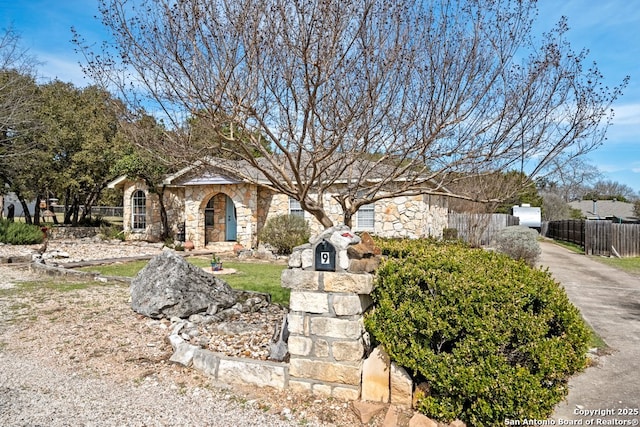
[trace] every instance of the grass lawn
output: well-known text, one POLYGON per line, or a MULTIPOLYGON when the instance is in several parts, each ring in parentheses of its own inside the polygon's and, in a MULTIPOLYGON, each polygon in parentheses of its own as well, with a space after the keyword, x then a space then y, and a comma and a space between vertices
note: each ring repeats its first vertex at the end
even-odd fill
POLYGON ((553 243, 566 248, 570 250, 575 253, 584 254, 584 251, 581 246, 577 245, 573 243, 556 240, 553 240, 553 243))
MULTIPOLYGON (((594 260, 602 263, 622 270, 632 274, 640 275, 640 257, 616 258, 609 258, 597 256, 590 257, 594 260)), ((558 245, 566 248, 576 253, 584 254, 584 250, 579 246, 571 243, 559 241, 555 240, 554 243, 558 245)))
POLYGON ((589 342, 589 348, 597 348, 599 352, 606 352, 609 348, 605 341, 597 334, 589 324, 585 322, 585 323, 589 329, 590 333, 589 342))
POLYGON ((640 257, 618 258, 593 257, 591 258, 599 262, 622 270, 635 275, 640 275, 640 257))
MULTIPOLYGON (((288 307, 290 290, 280 287, 280 279, 281 273, 286 267, 286 265, 266 263, 236 262, 224 261, 223 267, 237 270, 235 274, 219 276, 232 287, 236 289, 248 290, 269 293, 273 299, 271 301, 288 307)), ((83 271, 94 271, 106 276, 115 276, 134 277, 147 263, 147 261, 135 261, 130 263, 114 264, 99 266, 94 266, 82 268, 83 271)), ((185 259, 192 264, 201 267, 209 267, 209 258, 189 257, 185 259)))

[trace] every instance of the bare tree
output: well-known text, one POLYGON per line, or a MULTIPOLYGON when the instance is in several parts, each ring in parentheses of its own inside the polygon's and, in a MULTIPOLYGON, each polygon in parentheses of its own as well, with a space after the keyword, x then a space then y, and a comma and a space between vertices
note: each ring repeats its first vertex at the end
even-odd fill
MULTIPOLYGON (((212 140, 208 152, 232 151, 266 176, 271 188, 296 199, 326 227, 333 225, 323 206, 323 196, 331 186, 341 182, 346 188, 335 198, 342 208, 346 225, 360 206, 393 196, 423 193, 448 194, 446 187, 459 180, 510 170, 524 171, 533 178, 550 166, 554 159, 579 157, 600 144, 611 119, 610 106, 626 82, 613 89, 605 88, 596 65, 585 67, 587 51, 573 52, 564 36, 568 28, 564 19, 538 41, 530 31, 536 12, 534 0, 400 0, 391 2, 380 0, 100 0, 102 21, 114 40, 97 53, 79 37, 77 42, 87 56, 86 72, 98 82, 120 91, 132 105, 156 112, 164 120, 171 121, 174 134, 185 133, 169 147, 189 154, 191 146, 186 121, 195 118, 217 132, 219 139, 212 140)), ((454 196, 473 200, 475 196, 461 192, 454 196)), ((234 173, 243 174, 234 163, 234 173)))
POLYGON ((22 155, 29 151, 29 145, 14 146, 11 142, 15 139, 35 130, 38 126, 34 116, 35 106, 37 102, 38 90, 34 77, 36 61, 20 44, 20 37, 10 28, 0 35, 0 161, 4 158, 22 155))
POLYGON ((611 180, 599 180, 591 187, 584 197, 590 199, 607 199, 611 200, 616 199, 622 201, 632 201, 638 199, 638 193, 635 192, 634 189, 624 184, 611 180))
POLYGON ((551 173, 539 179, 538 184, 540 190, 546 193, 553 193, 559 196, 566 202, 582 199, 594 182, 602 177, 602 174, 597 167, 581 158, 574 158, 567 161, 561 157, 553 161, 551 165, 551 173))
POLYGON ((572 218, 572 208, 561 196, 555 193, 547 192, 542 195, 543 200, 542 209, 542 221, 552 221, 563 220, 572 218))

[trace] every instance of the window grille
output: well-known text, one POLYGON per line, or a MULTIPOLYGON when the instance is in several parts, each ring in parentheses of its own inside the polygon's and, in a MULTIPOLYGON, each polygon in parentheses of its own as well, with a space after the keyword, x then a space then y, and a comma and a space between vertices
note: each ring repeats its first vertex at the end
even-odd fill
POLYGON ((135 230, 142 230, 146 229, 146 196, 143 190, 137 190, 132 197, 132 228, 135 230))
POLYGON ((375 204, 368 204, 360 207, 356 214, 356 228, 360 230, 373 230, 375 225, 375 204))
POLYGON ((289 214, 292 215, 297 216, 304 217, 304 210, 302 209, 299 201, 294 199, 290 197, 289 200, 289 214))

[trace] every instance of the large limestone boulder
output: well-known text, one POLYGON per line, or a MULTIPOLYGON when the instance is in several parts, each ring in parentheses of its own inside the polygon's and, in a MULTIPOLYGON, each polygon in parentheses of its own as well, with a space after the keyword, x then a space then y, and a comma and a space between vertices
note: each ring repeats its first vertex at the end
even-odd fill
POLYGON ((222 280, 188 263, 181 257, 170 251, 166 251, 154 257, 138 274, 132 281, 130 289, 132 309, 136 312, 152 318, 173 317, 186 318, 193 314, 204 312, 211 308, 218 310, 233 306, 237 301, 236 295, 230 286, 222 280))

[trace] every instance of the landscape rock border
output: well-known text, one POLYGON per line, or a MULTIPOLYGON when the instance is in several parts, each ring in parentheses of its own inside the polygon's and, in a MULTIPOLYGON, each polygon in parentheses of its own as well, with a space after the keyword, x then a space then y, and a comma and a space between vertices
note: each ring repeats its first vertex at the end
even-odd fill
MULTIPOLYGON (((175 363, 187 366, 201 372, 222 385, 229 384, 242 386, 251 385, 253 380, 263 385, 259 387, 268 387, 280 389, 279 384, 285 384, 288 379, 288 373, 285 368, 286 363, 256 360, 254 359, 233 357, 194 346, 184 340, 177 334, 178 338, 168 338, 174 352, 169 360, 175 363), (186 353, 186 357, 179 359, 182 352, 186 353), (188 352, 192 352, 191 357, 188 352)), ((93 272, 84 272, 70 269, 68 264, 54 265, 39 263, 30 263, 30 269, 35 272, 55 276, 68 277, 74 280, 93 280, 103 282, 117 282, 129 284, 131 279, 127 277, 104 276, 93 272)), ((383 408, 387 408, 384 426, 387 425, 387 418, 397 418, 397 414, 402 413, 400 423, 390 425, 405 425, 407 416, 414 417, 413 422, 417 422, 417 414, 412 411, 399 408, 395 405, 382 404, 383 408)), ((86 262, 91 265, 102 264, 103 262, 86 262)), ((351 402, 354 408, 358 401, 351 402)), ((189 253, 183 255, 188 256, 197 254, 189 253)), ((150 259, 152 256, 140 257, 150 259)), ((424 421, 423 417, 419 415, 420 420, 424 421)))

